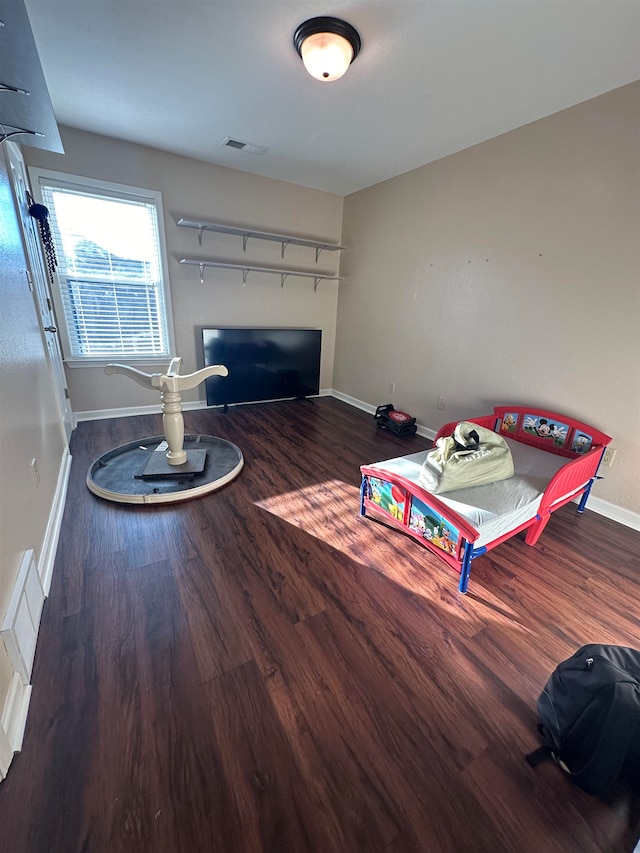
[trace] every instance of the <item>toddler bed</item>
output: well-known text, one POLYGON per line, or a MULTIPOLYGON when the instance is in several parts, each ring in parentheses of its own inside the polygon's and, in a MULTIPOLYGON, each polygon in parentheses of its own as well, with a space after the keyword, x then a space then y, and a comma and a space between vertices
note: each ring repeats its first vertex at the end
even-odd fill
MULTIPOLYGON (((428 451, 361 466, 362 477, 360 513, 364 517, 368 512, 407 534, 441 558, 460 573, 459 592, 466 593, 473 560, 521 531, 526 530, 525 543, 535 545, 553 511, 582 495, 577 511, 583 512, 604 451, 612 438, 586 424, 559 414, 530 407, 500 407, 492 414, 467 420, 501 434, 506 439, 512 454, 514 466, 514 477, 485 485, 474 486, 436 495, 421 486, 419 476, 428 451)), ((455 422, 443 425, 435 439, 453 434, 455 422)))

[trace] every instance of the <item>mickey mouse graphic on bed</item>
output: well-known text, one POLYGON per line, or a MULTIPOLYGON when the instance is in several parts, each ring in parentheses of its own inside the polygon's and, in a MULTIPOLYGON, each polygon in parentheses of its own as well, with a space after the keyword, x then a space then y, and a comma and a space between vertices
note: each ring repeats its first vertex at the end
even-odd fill
POLYGON ((567 424, 551 423, 546 419, 532 415, 527 415, 524 420, 523 429, 543 439, 552 439, 557 446, 562 447, 566 440, 568 432, 568 428, 567 424))
POLYGON ((534 430, 538 436, 547 438, 551 436, 552 429, 556 429, 554 424, 549 424, 545 419, 541 419, 536 427, 534 427, 534 430))

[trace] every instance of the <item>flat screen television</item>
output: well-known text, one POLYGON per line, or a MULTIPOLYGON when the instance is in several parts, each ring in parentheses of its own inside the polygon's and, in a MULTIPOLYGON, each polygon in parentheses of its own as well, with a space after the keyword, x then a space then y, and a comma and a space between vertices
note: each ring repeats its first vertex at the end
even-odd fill
POLYGON ((305 397, 319 394, 321 344, 322 330, 286 328, 227 328, 202 328, 202 335, 205 366, 223 364, 229 369, 228 377, 212 377, 206 380, 206 395, 207 405, 219 405, 305 397))

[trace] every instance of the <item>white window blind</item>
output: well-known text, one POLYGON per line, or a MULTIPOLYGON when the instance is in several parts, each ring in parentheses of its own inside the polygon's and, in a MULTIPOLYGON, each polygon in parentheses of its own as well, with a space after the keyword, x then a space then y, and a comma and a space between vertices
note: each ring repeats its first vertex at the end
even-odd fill
POLYGON ((58 258, 58 275, 61 301, 67 332, 67 359, 74 360, 127 358, 134 359, 169 357, 170 349, 157 208, 154 200, 138 199, 40 179, 42 201, 49 210, 49 221, 58 258))

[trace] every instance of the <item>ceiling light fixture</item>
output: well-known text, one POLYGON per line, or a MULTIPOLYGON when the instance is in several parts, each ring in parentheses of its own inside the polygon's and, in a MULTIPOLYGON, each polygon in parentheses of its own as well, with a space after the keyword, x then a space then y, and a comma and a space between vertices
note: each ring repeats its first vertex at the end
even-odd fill
POLYGON ((361 39, 355 28, 343 20, 332 17, 317 17, 308 20, 299 25, 294 34, 293 41, 296 49, 310 75, 321 81, 328 82, 338 79, 344 74, 361 49, 361 39))

